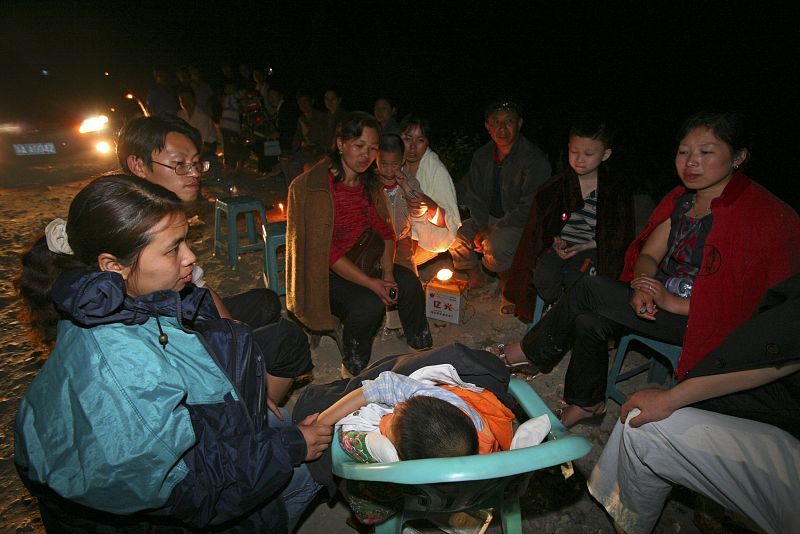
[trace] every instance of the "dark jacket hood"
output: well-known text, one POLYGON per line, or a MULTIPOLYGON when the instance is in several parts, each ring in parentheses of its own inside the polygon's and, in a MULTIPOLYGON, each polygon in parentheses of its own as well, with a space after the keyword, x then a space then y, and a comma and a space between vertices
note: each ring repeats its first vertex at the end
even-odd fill
POLYGON ((83 271, 79 270, 63 272, 58 278, 53 286, 52 297, 57 308, 63 316, 82 326, 89 327, 103 324, 120 323, 131 325, 145 323, 150 317, 157 316, 180 317, 184 323, 191 323, 200 316, 209 318, 218 316, 208 290, 189 285, 180 293, 173 291, 159 291, 135 298, 126 294, 124 280, 118 273, 99 271, 83 271))

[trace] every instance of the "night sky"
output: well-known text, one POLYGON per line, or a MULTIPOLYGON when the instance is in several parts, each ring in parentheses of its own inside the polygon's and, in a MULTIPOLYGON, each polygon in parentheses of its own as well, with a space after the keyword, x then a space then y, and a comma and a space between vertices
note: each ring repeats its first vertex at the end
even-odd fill
POLYGON ((106 69, 119 85, 145 94, 154 65, 198 64, 212 83, 224 62, 274 68, 276 84, 311 87, 320 95, 329 84, 338 88, 348 109, 371 109, 376 96, 387 93, 397 101, 400 116, 410 111, 432 118, 435 131, 482 133, 482 106, 495 95, 512 95, 526 105, 524 132, 556 157, 571 117, 588 111, 599 112, 618 128, 617 161, 629 172, 676 177, 671 168, 677 128, 690 112, 705 107, 744 109, 753 117, 756 139, 750 171, 783 197, 795 194, 791 185, 798 176, 797 165, 789 164, 796 148, 798 34, 798 14, 765 2, 641 1, 602 2, 548 1, 508 2, 303 2, 299 1, 220 3, 174 1, 152 2, 30 1, 3 0, 0 21, 3 72, 43 66, 85 77, 98 76, 106 69))

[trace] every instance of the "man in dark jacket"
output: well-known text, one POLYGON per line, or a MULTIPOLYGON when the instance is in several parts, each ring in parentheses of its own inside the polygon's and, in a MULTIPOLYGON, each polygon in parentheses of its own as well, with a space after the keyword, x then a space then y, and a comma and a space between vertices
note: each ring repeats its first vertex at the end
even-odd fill
POLYGON ((463 179, 466 183, 466 191, 463 203, 469 208, 470 218, 464 221, 450 250, 455 270, 465 271, 469 277, 469 289, 478 289, 485 286, 488 280, 482 269, 477 254, 483 254, 482 263, 485 268, 498 274, 502 281, 511 264, 529 213, 534 191, 551 176, 551 167, 547 157, 541 149, 519 133, 523 123, 519 104, 510 101, 498 100, 487 107, 485 113, 485 126, 492 139, 473 154, 470 170, 463 179))

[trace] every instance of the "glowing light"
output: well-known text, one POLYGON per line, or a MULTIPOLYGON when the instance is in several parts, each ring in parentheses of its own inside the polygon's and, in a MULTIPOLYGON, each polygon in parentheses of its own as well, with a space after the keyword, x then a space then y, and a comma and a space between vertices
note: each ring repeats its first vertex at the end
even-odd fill
POLYGON ((108 71, 104 71, 103 75, 107 77, 110 75, 108 71))
POLYGON ((439 281, 445 281, 450 280, 453 276, 453 271, 449 269, 445 268, 444 268, 442 269, 441 269, 437 272, 436 277, 439 281))
POLYGON ((148 111, 145 106, 140 99, 136 97, 133 93, 129 92, 124 95, 124 98, 130 100, 135 100, 143 115, 146 117, 150 115, 148 111))
POLYGON ((84 120, 79 129, 79 133, 85 133, 98 131, 106 128, 106 126, 109 120, 107 116, 103 115, 98 115, 100 116, 91 117, 84 120))
POLYGON ((282 202, 279 202, 278 205, 279 208, 282 213, 283 213, 284 209, 284 206, 282 202))
POLYGON ((106 141, 99 141, 95 146, 96 150, 101 153, 104 154, 110 153, 112 148, 110 143, 106 141))
POLYGON ((16 134, 21 132, 22 128, 19 124, 15 123, 7 122, 9 123, 0 123, 0 134, 16 134))

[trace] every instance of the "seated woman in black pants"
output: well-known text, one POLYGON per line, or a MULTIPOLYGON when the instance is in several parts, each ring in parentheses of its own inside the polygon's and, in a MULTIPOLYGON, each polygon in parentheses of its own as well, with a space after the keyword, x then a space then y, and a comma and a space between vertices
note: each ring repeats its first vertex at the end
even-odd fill
POLYGON ((333 330, 332 313, 343 323, 342 343, 343 373, 357 374, 368 364, 371 355, 373 339, 382 322, 387 305, 397 304, 407 344, 414 349, 427 349, 433 344, 425 313, 424 294, 419 280, 411 271, 394 263, 394 236, 389 213, 374 166, 380 139, 380 128, 374 117, 364 112, 354 112, 345 117, 338 126, 335 138, 336 147, 331 154, 292 182, 289 191, 287 221, 287 309, 312 331, 333 330), (384 240, 380 274, 363 272, 347 255, 365 231, 372 229, 384 240))
POLYGON ((753 313, 764 290, 800 270, 800 219, 794 210, 751 180, 740 169, 750 152, 742 131, 743 117, 732 113, 700 113, 688 119, 681 132, 675 164, 683 185, 670 192, 655 209, 641 235, 629 247, 620 281, 600 276, 582 278, 520 343, 506 345, 501 356, 509 367, 532 367, 533 372, 552 370, 571 346, 572 354, 565 379, 563 423, 569 427, 584 419, 603 416, 608 363, 607 339, 625 329, 683 347, 675 375, 679 380, 753 313))

